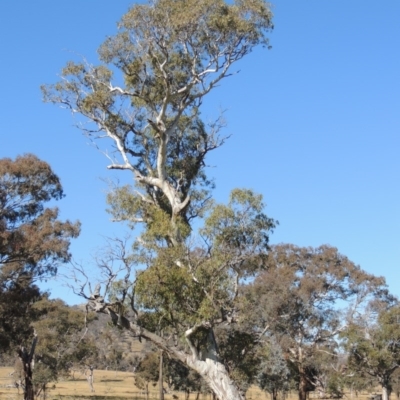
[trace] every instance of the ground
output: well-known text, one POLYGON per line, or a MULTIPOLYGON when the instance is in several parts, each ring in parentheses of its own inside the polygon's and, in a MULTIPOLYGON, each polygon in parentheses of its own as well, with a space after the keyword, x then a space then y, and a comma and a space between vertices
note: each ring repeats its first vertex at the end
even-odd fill
MULTIPOLYGON (((134 375, 130 372, 118 372, 112 371, 96 370, 94 373, 94 383, 95 393, 91 393, 89 386, 84 376, 79 373, 75 373, 75 380, 67 380, 56 383, 54 388, 51 388, 47 393, 47 400, 123 400, 127 399, 134 400, 141 400, 145 398, 143 392, 134 385, 134 375)), ((18 400, 22 399, 22 394, 18 395, 18 389, 9 386, 14 382, 9 374, 13 371, 13 367, 0 367, 0 399, 9 400, 18 400)), ((246 400, 269 400, 270 396, 261 392, 257 387, 251 387, 247 393, 246 400)), ((174 392, 165 394, 165 400, 182 400, 185 398, 184 393, 174 392)), ((150 385, 150 399, 158 399, 158 387, 150 385)), ((297 400, 297 394, 292 392, 286 400, 297 400)), ((366 400, 369 395, 365 393, 354 399, 358 400, 366 400)), ((211 395, 204 395, 198 400, 208 400, 212 399, 211 395)), ((192 394, 189 400, 194 400, 196 395, 192 394)), ((346 397, 351 398, 348 394, 346 397)), ((309 397, 312 398, 313 394, 309 397)))

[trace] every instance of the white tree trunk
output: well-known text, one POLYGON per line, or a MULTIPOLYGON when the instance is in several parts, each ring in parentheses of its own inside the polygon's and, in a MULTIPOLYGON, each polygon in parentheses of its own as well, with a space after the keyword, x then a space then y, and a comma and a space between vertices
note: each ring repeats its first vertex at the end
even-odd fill
POLYGON ((90 390, 92 393, 95 392, 93 384, 94 382, 94 368, 93 366, 89 366, 88 369, 88 373, 84 374, 86 375, 86 378, 90 388, 90 390))
POLYGON ((244 398, 235 384, 229 375, 223 363, 219 360, 217 344, 215 340, 214 333, 210 326, 206 323, 202 323, 190 329, 185 332, 186 340, 193 355, 186 358, 186 364, 197 372, 199 373, 213 391, 219 400, 243 400, 244 398), (200 329, 207 329, 206 341, 199 350, 194 346, 191 340, 192 335, 200 329))
POLYGON ((194 360, 189 357, 186 363, 192 369, 196 370, 209 386, 219 400, 244 400, 244 398, 237 387, 229 376, 225 366, 221 363, 208 358, 204 361, 198 360, 194 360))
POLYGON ((130 321, 126 318, 118 314, 110 307, 105 304, 92 304, 93 308, 98 311, 107 312, 115 323, 139 336, 141 336, 150 341, 159 348, 197 372, 206 382, 219 400, 244 400, 244 397, 229 375, 223 363, 218 360, 217 347, 212 329, 208 328, 206 323, 201 324, 185 332, 186 339, 192 352, 190 356, 169 343, 161 337, 130 321), (201 328, 208 329, 207 342, 202 350, 202 354, 199 354, 191 341, 191 335, 201 328))
POLYGON ((389 400, 389 394, 387 386, 383 385, 382 386, 382 400, 389 400))

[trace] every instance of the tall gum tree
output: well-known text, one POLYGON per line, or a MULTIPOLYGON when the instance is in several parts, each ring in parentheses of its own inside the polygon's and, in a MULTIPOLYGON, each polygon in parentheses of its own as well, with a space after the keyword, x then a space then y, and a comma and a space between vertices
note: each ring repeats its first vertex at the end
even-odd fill
POLYGON ((212 205, 210 194, 212 183, 205 174, 205 159, 208 153, 225 143, 220 135, 221 121, 206 125, 200 118, 199 109, 205 96, 232 72, 232 65, 247 55, 258 45, 268 46, 267 32, 272 29, 272 16, 269 5, 262 0, 239 0, 228 4, 221 0, 159 0, 146 4, 136 4, 121 18, 118 34, 107 39, 98 50, 102 64, 97 66, 71 62, 62 70, 61 81, 53 85, 43 86, 44 99, 68 108, 93 124, 82 124, 84 132, 94 141, 105 139, 111 140, 114 152, 106 153, 110 160, 109 169, 127 170, 133 174, 135 185, 118 188, 109 195, 110 210, 115 220, 127 221, 133 226, 142 223, 143 231, 134 246, 133 255, 119 259, 127 269, 119 301, 107 302, 106 294, 96 289, 92 295, 92 305, 99 311, 107 312, 115 322, 152 342, 164 351, 198 372, 210 386, 220 400, 243 399, 220 358, 214 330, 217 325, 234 321, 239 283, 260 267, 257 257, 267 252, 268 232, 274 227, 274 222, 263 213, 262 199, 251 191, 237 190, 232 193, 229 205, 212 205), (194 218, 206 216, 206 220, 198 240, 193 239, 192 224, 194 218), (127 295, 137 316, 129 321, 122 313, 127 295), (131 278, 132 264, 145 266, 142 272, 131 278))
POLYGON ((381 307, 379 311, 371 309, 366 313, 360 316, 351 324, 343 335, 345 347, 349 355, 349 368, 361 376, 368 376, 376 379, 381 387, 382 391, 382 400, 388 400, 392 387, 391 377, 400 366, 400 308, 397 303, 394 307, 381 307))
POLYGON ((367 273, 333 247, 324 245, 317 248, 299 247, 289 244, 273 246, 264 261, 266 268, 260 272, 252 283, 243 288, 244 293, 242 305, 244 310, 252 310, 247 312, 246 323, 250 326, 258 326, 259 331, 268 333, 266 341, 269 335, 280 344, 286 359, 297 380, 299 400, 306 400, 308 392, 313 390, 320 384, 318 362, 322 354, 337 359, 338 336, 348 328, 350 322, 363 311, 370 301, 378 299, 390 303, 396 300, 389 293, 384 279, 367 273))

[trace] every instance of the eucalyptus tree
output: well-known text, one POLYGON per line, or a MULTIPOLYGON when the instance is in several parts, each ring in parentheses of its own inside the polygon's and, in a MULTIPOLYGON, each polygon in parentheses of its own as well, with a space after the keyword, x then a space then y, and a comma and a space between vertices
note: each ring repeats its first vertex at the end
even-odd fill
POLYGON ((133 227, 142 226, 142 230, 134 245, 133 257, 121 261, 132 272, 131 262, 145 267, 139 275, 125 278, 126 286, 119 301, 109 302, 98 289, 92 295, 92 304, 97 310, 106 312, 122 326, 151 341, 164 351, 199 373, 221 400, 242 398, 219 355, 214 330, 217 325, 234 321, 239 283, 260 267, 255 257, 266 252, 269 233, 275 222, 264 214, 261 197, 246 189, 233 191, 229 205, 212 205, 210 191, 214 185, 205 172, 207 154, 223 144, 226 138, 220 136, 221 119, 206 125, 200 117, 200 107, 206 95, 232 73, 232 65, 247 55, 258 45, 268 46, 267 32, 272 28, 272 15, 268 4, 262 0, 238 0, 226 3, 222 0, 156 0, 148 4, 136 4, 121 18, 118 34, 107 39, 99 49, 101 63, 96 66, 85 63, 69 62, 61 72, 61 82, 43 87, 45 101, 60 104, 83 117, 81 128, 95 142, 106 138, 112 145, 112 150, 105 152, 110 160, 109 169, 129 171, 134 179, 134 184, 116 189, 109 197, 110 211, 115 220, 128 221, 133 227), (208 216, 199 236, 194 240, 193 223, 195 218, 208 216), (129 321, 123 314, 125 297, 129 294, 134 314, 129 321), (183 337, 186 343, 186 350, 178 343, 183 337), (169 333, 169 340, 159 332, 169 333))
POLYGON ((91 350, 87 345, 83 347, 85 319, 90 321, 93 316, 91 315, 86 316, 82 311, 74 309, 68 306, 61 300, 50 300, 46 297, 36 303, 32 306, 41 313, 41 317, 32 324, 38 339, 34 354, 35 365, 33 371, 33 381, 35 389, 35 398, 39 398, 41 392, 44 398, 47 386, 50 382, 55 383, 62 376, 68 376, 73 362, 79 357, 86 358, 91 350))
POLYGON ((348 328, 343 336, 349 356, 349 368, 354 371, 360 376, 369 377, 377 380, 382 389, 382 400, 388 400, 391 390, 393 374, 400 368, 400 308, 397 304, 396 306, 380 310, 378 316, 373 312, 369 312, 359 316, 348 328))
POLYGON ((17 282, 25 281, 30 282, 56 274, 59 263, 67 262, 70 258, 69 247, 70 239, 78 236, 80 227, 79 223, 63 222, 58 218, 59 209, 46 207, 47 202, 63 199, 64 195, 60 179, 52 170, 49 164, 32 154, 18 156, 13 160, 9 158, 0 158, 0 282, 3 287, 8 288, 17 282))
POLYGON ((339 253, 337 249, 326 245, 317 248, 301 247, 287 244, 273 246, 265 261, 265 270, 261 271, 252 284, 244 288, 244 300, 242 306, 244 310, 248 310, 246 322, 249 326, 258 326, 259 331, 274 335, 281 346, 293 375, 297 379, 299 400, 305 400, 308 392, 314 390, 320 383, 320 369, 317 362, 323 353, 332 360, 329 364, 336 364, 335 358, 339 356, 337 339, 339 334, 346 329, 353 316, 361 312, 370 300, 376 298, 391 300, 384 279, 368 274, 346 257, 339 253))
POLYGON ((277 400, 279 391, 283 393, 283 398, 285 398, 285 393, 289 391, 290 387, 290 372, 281 347, 272 337, 271 340, 264 346, 260 350, 260 357, 261 361, 258 367, 258 372, 256 380, 258 386, 263 390, 271 394, 271 400, 277 400))
POLYGON ((160 354, 157 352, 151 352, 146 354, 140 361, 138 365, 135 369, 135 385, 140 389, 145 391, 146 400, 150 399, 149 398, 149 383, 152 383, 154 387, 159 379, 159 372, 160 354))
POLYGON ((33 306, 44 296, 35 281, 55 275, 58 265, 69 261, 71 256, 69 250, 70 240, 78 236, 81 225, 67 221, 61 221, 58 217, 58 208, 45 207, 49 202, 61 199, 64 195, 60 179, 52 170, 49 164, 32 154, 25 154, 14 159, 6 158, 0 159, 0 325, 0 344, 4 352, 9 352, 19 345, 18 355, 24 367, 24 395, 26 399, 33 399, 32 364, 36 340, 35 336, 30 352, 22 346, 34 333, 31 324, 44 313, 33 306))

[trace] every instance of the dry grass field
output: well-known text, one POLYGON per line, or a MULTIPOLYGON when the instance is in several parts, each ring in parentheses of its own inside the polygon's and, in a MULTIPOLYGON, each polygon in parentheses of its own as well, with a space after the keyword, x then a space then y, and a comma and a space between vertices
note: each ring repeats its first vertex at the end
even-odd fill
MULTIPOLYGON (((84 376, 75 372, 75 379, 60 381, 55 384, 53 388, 49 384, 49 389, 46 396, 47 400, 124 400, 128 399, 133 400, 145 400, 144 393, 134 385, 134 378, 133 373, 98 370, 94 371, 94 385, 95 393, 91 393, 89 386, 84 376)), ((14 370, 10 367, 0 367, 0 400, 22 400, 22 396, 16 388, 9 386, 13 383, 12 378, 9 374, 14 370)), ((246 400, 269 400, 270 396, 262 392, 257 387, 251 387, 247 393, 246 400)), ((165 400, 185 400, 185 393, 176 392, 165 394, 165 400)), ((150 399, 158 399, 158 387, 154 387, 150 385, 150 399)), ((368 394, 364 393, 353 400, 367 400, 368 394)), ((200 395, 200 400, 212 400, 211 395, 200 395)), ((293 393, 285 400, 297 400, 297 395, 293 393)), ((192 394, 189 400, 194 400, 196 395, 192 394)), ((351 400, 349 395, 344 399, 351 400)), ((311 394, 310 398, 315 397, 311 394)))
MULTIPOLYGON (((132 373, 126 372, 118 372, 112 371, 96 370, 94 373, 94 385, 95 393, 91 393, 87 382, 85 376, 75 373, 75 379, 60 381, 56 383, 53 389, 50 384, 46 397, 49 400, 124 400, 128 399, 137 400, 141 400, 145 398, 143 392, 134 385, 134 377, 132 373)), ((9 374, 14 370, 10 367, 0 367, 0 400, 18 400, 22 399, 21 390, 19 396, 17 389, 9 386, 13 383, 12 378, 9 374)), ((256 388, 251 388, 247 396, 247 400, 265 400, 269 398, 256 388)), ((185 397, 184 393, 176 392, 165 394, 165 400, 183 400, 185 397)), ((154 387, 150 385, 150 399, 158 399, 158 386, 154 387)), ((210 400, 212 395, 200 395, 200 400, 210 400)), ((192 394, 189 400, 194 400, 196 395, 192 394)))

